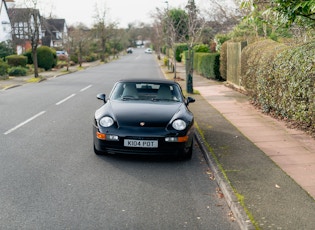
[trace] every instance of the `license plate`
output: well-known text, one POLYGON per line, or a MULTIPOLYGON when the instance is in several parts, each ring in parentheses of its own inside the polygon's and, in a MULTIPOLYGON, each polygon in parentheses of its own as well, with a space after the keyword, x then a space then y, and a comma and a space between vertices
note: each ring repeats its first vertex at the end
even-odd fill
POLYGON ((125 139, 124 142, 124 146, 127 147, 133 147, 150 148, 157 148, 158 146, 158 141, 156 140, 139 140, 125 139))

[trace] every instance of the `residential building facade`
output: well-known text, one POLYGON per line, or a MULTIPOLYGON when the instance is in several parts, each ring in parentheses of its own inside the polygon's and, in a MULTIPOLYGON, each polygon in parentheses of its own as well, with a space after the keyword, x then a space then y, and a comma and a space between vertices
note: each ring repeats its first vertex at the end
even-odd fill
POLYGON ((5 42, 11 40, 12 40, 12 36, 11 32, 12 32, 11 24, 8 13, 8 8, 5 0, 1 0, 0 3, 0 42, 5 42))

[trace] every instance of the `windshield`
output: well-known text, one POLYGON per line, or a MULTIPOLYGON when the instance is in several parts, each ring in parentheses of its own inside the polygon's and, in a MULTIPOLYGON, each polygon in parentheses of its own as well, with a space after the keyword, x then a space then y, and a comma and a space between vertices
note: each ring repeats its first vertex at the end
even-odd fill
POLYGON ((180 88, 176 84, 154 83, 136 82, 138 83, 128 82, 121 82, 116 85, 111 94, 110 99, 115 100, 134 100, 157 101, 163 101, 178 102, 182 102, 183 99, 180 88))

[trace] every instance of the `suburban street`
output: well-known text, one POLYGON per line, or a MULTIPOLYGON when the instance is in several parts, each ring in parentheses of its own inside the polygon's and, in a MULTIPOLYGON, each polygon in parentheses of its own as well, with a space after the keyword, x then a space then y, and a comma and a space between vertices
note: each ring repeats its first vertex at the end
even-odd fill
POLYGON ((109 93, 114 83, 119 79, 132 77, 143 78, 164 78, 153 54, 144 54, 144 49, 136 49, 134 53, 123 56, 118 60, 81 71, 47 80, 39 84, 28 84, 0 92, 0 223, 0 230, 13 229, 129 229, 201 229, 239 229, 238 225, 229 215, 230 211, 224 199, 218 195, 218 187, 215 180, 210 179, 209 171, 211 172, 197 144, 194 145, 193 157, 191 161, 180 161, 169 158, 129 156, 98 156, 93 153, 92 126, 94 111, 103 104, 95 98, 98 93, 109 93))

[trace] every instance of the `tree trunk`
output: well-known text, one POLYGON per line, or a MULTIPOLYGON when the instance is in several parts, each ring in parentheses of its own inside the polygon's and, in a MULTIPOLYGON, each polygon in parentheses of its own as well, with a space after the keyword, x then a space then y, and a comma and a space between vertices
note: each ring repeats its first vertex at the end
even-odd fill
POLYGON ((39 77, 38 68, 38 64, 37 53, 37 49, 34 48, 32 51, 33 57, 34 75, 34 77, 37 78, 39 77))
POLYGON ((186 59, 186 89, 187 93, 193 93, 193 52, 190 47, 190 49, 188 51, 188 57, 186 59))

